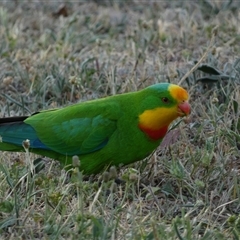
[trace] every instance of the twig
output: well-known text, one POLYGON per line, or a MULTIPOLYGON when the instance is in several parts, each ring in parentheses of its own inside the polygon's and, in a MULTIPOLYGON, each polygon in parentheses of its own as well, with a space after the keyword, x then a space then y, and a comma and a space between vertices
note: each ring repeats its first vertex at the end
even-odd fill
POLYGON ((206 57, 208 53, 209 53, 211 49, 214 44, 215 36, 216 38, 218 26, 216 26, 212 31, 212 35, 209 45, 207 49, 201 58, 193 68, 182 77, 178 84, 179 85, 181 85, 184 80, 192 73, 196 70, 201 63, 206 57))

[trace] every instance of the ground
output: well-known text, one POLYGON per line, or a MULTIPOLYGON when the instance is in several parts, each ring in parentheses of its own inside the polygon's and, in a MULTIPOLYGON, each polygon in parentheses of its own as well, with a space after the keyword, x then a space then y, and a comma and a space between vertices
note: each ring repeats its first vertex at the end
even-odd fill
POLYGON ((175 122, 165 140, 152 156, 135 164, 88 177, 82 175, 76 168, 70 177, 56 162, 45 158, 42 161, 46 167, 33 175, 29 166, 38 157, 30 153, 13 153, 1 152, 0 157, 0 227, 1 239, 239 239, 240 233, 240 176, 240 105, 240 66, 239 51, 240 29, 239 25, 240 5, 238 1, 96 1, 53 1, 49 3, 38 1, 1 1, 0 6, 0 117, 28 115, 39 110, 65 106, 74 103, 116 94, 138 90, 157 82, 166 82, 179 83, 189 91, 192 110, 190 117, 180 122, 175 122), (201 64, 185 79, 181 79, 201 58, 201 64))

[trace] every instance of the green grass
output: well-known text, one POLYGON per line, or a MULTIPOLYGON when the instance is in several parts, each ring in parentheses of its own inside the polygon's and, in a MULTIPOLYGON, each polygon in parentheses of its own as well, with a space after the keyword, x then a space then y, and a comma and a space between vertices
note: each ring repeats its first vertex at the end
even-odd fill
POLYGON ((107 1, 65 2, 66 17, 60 15, 61 4, 55 1, 50 4, 29 2, 8 2, 0 4, 0 100, 1 116, 25 115, 43 109, 63 106, 78 102, 109 95, 137 90, 154 83, 167 81, 177 83, 183 75, 189 71, 195 61, 200 59, 207 47, 214 27, 219 26, 214 46, 203 63, 205 67, 197 70, 181 84, 190 91, 192 111, 191 116, 176 127, 152 156, 145 160, 117 170, 117 174, 120 184, 115 181, 116 174, 114 169, 95 176, 85 177, 75 168, 71 178, 55 161, 44 159, 45 168, 34 174, 31 168, 33 161, 39 157, 29 153, 0 153, 0 231, 1 239, 177 239, 232 239, 236 240, 240 238, 240 182, 239 178, 240 160, 239 154, 240 146, 240 86, 239 43, 238 1, 213 3, 209 5, 208 1, 161 2, 107 1), (212 74, 211 70, 221 71, 219 75, 212 74), (170 144, 172 135, 175 140, 170 144))

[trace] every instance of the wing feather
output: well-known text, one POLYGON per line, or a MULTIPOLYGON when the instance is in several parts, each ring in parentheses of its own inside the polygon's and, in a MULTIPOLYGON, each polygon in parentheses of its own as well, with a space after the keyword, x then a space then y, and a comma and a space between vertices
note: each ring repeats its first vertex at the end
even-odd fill
POLYGON ((80 155, 90 153, 98 150, 104 147, 108 142, 112 135, 117 130, 117 120, 119 116, 119 108, 118 104, 109 102, 108 105, 100 100, 98 100, 97 109, 96 106, 95 101, 74 105, 61 109, 41 112, 32 116, 24 121, 33 127, 36 132, 39 139, 46 147, 52 150, 65 155, 80 155))

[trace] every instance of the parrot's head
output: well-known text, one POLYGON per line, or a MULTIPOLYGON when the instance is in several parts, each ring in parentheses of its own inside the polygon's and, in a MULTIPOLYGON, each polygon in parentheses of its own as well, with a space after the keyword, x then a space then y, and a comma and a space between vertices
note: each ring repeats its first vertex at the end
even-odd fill
POLYGON ((155 140, 160 139, 164 137, 168 129, 168 127, 176 118, 186 116, 190 113, 190 106, 188 102, 189 97, 187 91, 178 85, 166 83, 160 83, 147 87, 146 89, 142 90, 144 99, 141 102, 142 109, 139 115, 139 128, 148 135, 151 139, 155 140))

